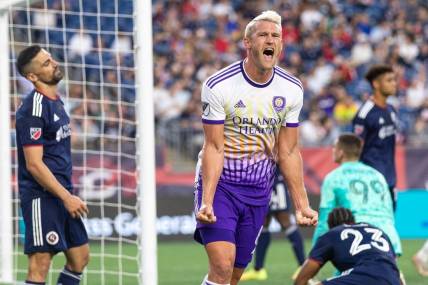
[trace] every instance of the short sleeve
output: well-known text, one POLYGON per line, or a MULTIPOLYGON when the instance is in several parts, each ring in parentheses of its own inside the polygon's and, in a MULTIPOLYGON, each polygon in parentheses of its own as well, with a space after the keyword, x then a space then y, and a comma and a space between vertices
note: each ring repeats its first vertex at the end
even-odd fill
POLYGON ((333 255, 333 249, 331 243, 331 238, 328 233, 326 233, 319 238, 312 249, 309 254, 309 259, 315 260, 316 261, 320 263, 321 265, 332 259, 333 255))
POLYGON ((31 116, 26 116, 17 119, 16 124, 16 129, 17 135, 21 142, 22 146, 31 145, 44 145, 44 138, 43 134, 44 130, 44 122, 43 118, 39 117, 31 116))
POLYGON ((352 131, 358 136, 364 140, 366 136, 367 132, 367 125, 366 120, 358 116, 359 112, 358 112, 354 118, 352 122, 352 131))
POLYGON ((206 124, 224 124, 225 118, 226 116, 223 101, 220 95, 214 93, 212 89, 211 89, 205 84, 203 84, 201 97, 202 107, 202 122, 206 124))
POLYGON ((290 107, 287 111, 286 113, 284 122, 283 122, 282 126, 289 127, 298 127, 299 125, 299 115, 303 105, 303 90, 299 89, 298 94, 290 107))

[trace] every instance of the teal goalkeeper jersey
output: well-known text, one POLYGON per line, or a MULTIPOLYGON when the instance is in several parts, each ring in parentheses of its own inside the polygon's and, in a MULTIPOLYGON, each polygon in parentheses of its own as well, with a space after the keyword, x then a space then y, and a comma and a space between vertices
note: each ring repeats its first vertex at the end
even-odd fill
POLYGON ((355 218, 357 223, 362 222, 370 224, 380 228, 387 234, 394 248, 395 254, 401 255, 402 251, 400 239, 396 230, 392 201, 387 183, 382 174, 373 168, 360 162, 345 162, 327 175, 323 183, 321 191, 321 198, 319 210, 319 222, 314 234, 313 245, 320 236, 328 231, 328 215, 334 207, 344 207, 351 210, 355 218))

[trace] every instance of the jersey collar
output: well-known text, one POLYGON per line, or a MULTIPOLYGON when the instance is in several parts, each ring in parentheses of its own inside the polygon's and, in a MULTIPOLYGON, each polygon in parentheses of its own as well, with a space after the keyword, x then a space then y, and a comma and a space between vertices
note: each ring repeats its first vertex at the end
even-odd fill
POLYGON ((272 72, 272 75, 270 79, 266 82, 262 84, 260 84, 252 80, 247 74, 244 67, 244 61, 246 60, 242 60, 240 64, 240 66, 243 76, 248 83, 253 86, 259 88, 263 88, 269 86, 270 84, 273 80, 275 73, 276 72, 272 72))
POLYGON ((56 101, 60 99, 60 97, 57 93, 55 98, 52 98, 44 94, 44 93, 37 89, 33 89, 36 90, 34 91, 42 95, 47 99, 49 100, 56 101))

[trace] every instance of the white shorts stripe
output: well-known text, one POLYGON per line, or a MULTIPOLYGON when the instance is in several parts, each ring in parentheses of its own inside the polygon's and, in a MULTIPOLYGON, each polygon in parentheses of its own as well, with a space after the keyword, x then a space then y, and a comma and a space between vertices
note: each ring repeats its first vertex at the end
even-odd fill
POLYGON ((32 220, 33 238, 33 244, 34 246, 38 246, 38 242, 36 232, 36 222, 35 209, 35 205, 36 199, 33 199, 32 202, 32 220))
POLYGON ((40 198, 37 198, 32 200, 32 217, 33 237, 33 242, 34 246, 43 246, 43 237, 41 221, 41 219, 40 198))
POLYGON ((43 246, 43 235, 41 219, 41 215, 40 198, 38 198, 37 201, 38 220, 39 237, 40 245, 43 246))

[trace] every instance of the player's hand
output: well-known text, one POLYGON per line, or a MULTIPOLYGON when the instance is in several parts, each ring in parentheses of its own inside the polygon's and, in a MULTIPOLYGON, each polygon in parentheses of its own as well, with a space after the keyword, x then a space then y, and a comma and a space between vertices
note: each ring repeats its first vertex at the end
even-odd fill
POLYGON ((196 219, 200 222, 206 224, 211 224, 216 222, 216 215, 215 217, 212 205, 207 205, 203 204, 196 215, 196 219))
POLYGON ((304 226, 316 226, 318 222, 318 213, 309 207, 308 207, 301 210, 296 210, 296 218, 297 224, 304 226))
POLYGON ((86 203, 82 201, 79 197, 74 195, 70 195, 63 201, 65 207, 72 217, 75 218, 82 217, 89 213, 86 203))

